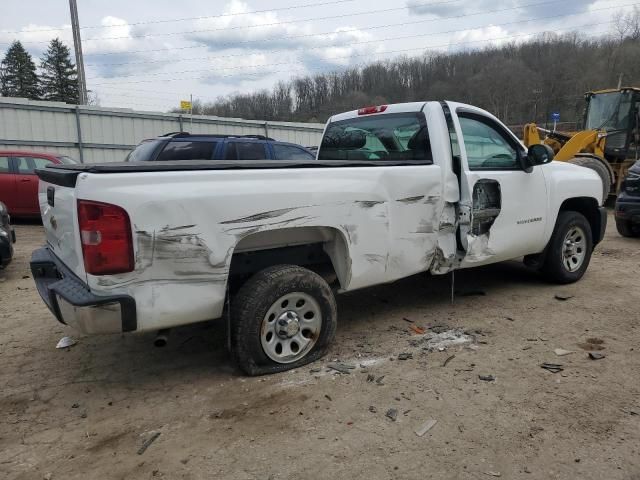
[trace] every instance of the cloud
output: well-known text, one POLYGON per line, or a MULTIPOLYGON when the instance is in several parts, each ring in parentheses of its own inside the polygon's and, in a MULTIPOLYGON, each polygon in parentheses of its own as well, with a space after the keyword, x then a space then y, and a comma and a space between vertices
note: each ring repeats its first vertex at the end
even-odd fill
POLYGON ((587 12, 591 4, 598 0, 568 0, 546 5, 537 5, 551 0, 477 0, 473 2, 464 1, 460 2, 426 2, 422 0, 407 0, 406 5, 410 14, 415 15, 430 15, 438 18, 447 17, 456 17, 466 15, 471 15, 480 17, 482 12, 493 12, 500 10, 512 9, 518 17, 539 16, 552 11, 554 15, 561 15, 587 12))

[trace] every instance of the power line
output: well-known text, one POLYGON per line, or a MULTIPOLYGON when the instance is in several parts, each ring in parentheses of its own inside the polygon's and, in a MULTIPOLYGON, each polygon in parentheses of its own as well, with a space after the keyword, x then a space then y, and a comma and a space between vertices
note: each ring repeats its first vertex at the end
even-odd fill
MULTIPOLYGON (((362 57, 374 55, 382 55, 402 53, 420 50, 429 50, 460 45, 472 44, 486 42, 505 40, 549 33, 548 29, 543 31, 533 32, 523 34, 506 36, 472 41, 448 43, 439 45, 427 46, 373 53, 338 57, 328 57, 327 60, 350 59, 356 57, 362 57)), ((184 80, 184 78, 176 78, 172 79, 162 79, 131 81, 118 81, 117 84, 130 84, 160 82, 179 81, 184 80)), ((559 29, 555 31, 562 31, 564 30, 573 31, 578 28, 592 27, 594 26, 611 24, 613 22, 609 21, 584 25, 575 26, 565 29, 559 29)), ((210 69, 201 69, 199 70, 194 70, 175 72, 166 72, 166 74, 177 74, 203 72, 210 72, 210 69)), ((246 76, 266 76, 261 72, 256 73, 242 73, 246 76)), ((236 77, 239 75, 224 75, 216 76, 219 78, 227 78, 236 77)), ((269 74, 274 73, 289 72, 291 69, 276 71, 269 71, 269 74)), ((93 86, 108 85, 113 85, 116 83, 94 83, 93 86)), ((295 62, 288 62, 285 64, 304 64, 304 62, 297 61, 295 62)), ((607 32, 589 32, 591 33, 588 37, 594 36, 593 33, 600 34, 607 32)), ((276 64, 259 65, 262 67, 271 66, 276 64)), ((206 76, 196 77, 203 80, 206 76)), ((353 69, 353 65, 345 67, 353 69)))
MULTIPOLYGON (((353 42, 349 42, 348 46, 367 44, 423 37, 430 37, 439 35, 464 32, 487 27, 487 25, 476 27, 471 27, 460 29, 426 33, 383 38, 353 42)), ((492 27, 501 27, 526 23, 534 21, 545 20, 575 16, 580 16, 585 14, 585 12, 578 13, 555 15, 489 25, 492 27)), ((213 56, 206 56, 174 59, 172 63, 200 60, 215 60, 247 56, 246 52, 241 53, 213 56)), ((104 67, 111 66, 138 65, 145 64, 166 63, 167 59, 159 60, 148 60, 128 62, 112 63, 93 63, 87 65, 104 67)), ((302 50, 282 49, 276 49, 272 50, 260 50, 259 54, 270 54, 277 53, 296 52, 302 50)), ((311 50, 326 49, 327 45, 313 47, 304 47, 304 51, 311 50)), ((595 9, 590 12, 594 12, 613 9, 619 7, 603 7, 605 8, 595 9)), ((118 77, 127 77, 136 75, 124 75, 118 77)), ((94 78, 103 78, 101 77, 91 77, 94 78)), ((280 37, 286 39, 289 37, 280 37)))
MULTIPOLYGON (((170 36, 210 32, 226 31, 244 29, 257 28, 315 21, 351 17, 355 16, 375 14, 403 10, 407 8, 407 6, 390 8, 327 16, 268 23, 263 24, 207 29, 185 31, 143 34, 112 37, 95 37, 84 39, 85 42, 91 41, 145 38, 164 36, 170 36)), ((415 23, 421 23, 463 18, 474 16, 515 10, 525 8, 545 5, 555 3, 559 3, 559 0, 547 0, 547 1, 517 6, 499 10, 478 12, 471 14, 464 14, 453 16, 437 18, 415 23)), ((455 3, 462 0, 445 0, 437 4, 455 3)), ((41 44, 49 42, 37 42, 22 42, 26 44, 41 44)), ((431 2, 425 5, 435 5, 436 3, 431 2)), ((565 3, 572 0, 561 0, 565 3)))
MULTIPOLYGON (((262 13, 267 13, 280 11, 284 11, 321 6, 354 2, 355 0, 334 0, 322 2, 269 9, 257 10, 246 12, 228 13, 216 15, 188 17, 173 19, 166 19, 123 23, 102 25, 98 25, 84 26, 80 27, 81 30, 128 26, 133 26, 153 24, 170 23, 186 21, 232 17, 262 13)), ((38 29, 28 30, 27 33, 38 32, 45 32, 66 31, 72 27, 66 26, 66 27, 46 29, 38 29)), ((21 29, 20 31, 0 31, 0 34, 7 34, 26 33, 21 29)))
MULTIPOLYGON (((543 2, 502 9, 492 10, 470 14, 442 17, 435 19, 429 19, 369 26, 355 28, 342 30, 340 32, 332 31, 316 33, 270 37, 254 40, 243 40, 232 42, 220 43, 219 46, 236 47, 239 45, 258 44, 274 40, 286 40, 308 38, 328 35, 343 34, 353 32, 360 32, 393 27, 415 25, 462 18, 469 16, 476 16, 486 14, 490 14, 501 13, 519 8, 533 7, 556 3, 563 3, 567 0, 552 0, 543 2)), ((207 45, 187 45, 187 46, 156 49, 134 50, 128 50, 127 53, 132 54, 142 53, 144 54, 157 52, 178 51, 192 49, 207 48, 207 45)), ((629 6, 638 5, 635 3, 632 4, 620 5, 591 10, 591 12, 616 8, 623 8, 629 6)), ((92 57, 98 56, 121 55, 123 52, 103 52, 91 54, 92 57)), ((569 14, 566 16, 581 15, 590 12, 582 12, 575 14, 569 14)))

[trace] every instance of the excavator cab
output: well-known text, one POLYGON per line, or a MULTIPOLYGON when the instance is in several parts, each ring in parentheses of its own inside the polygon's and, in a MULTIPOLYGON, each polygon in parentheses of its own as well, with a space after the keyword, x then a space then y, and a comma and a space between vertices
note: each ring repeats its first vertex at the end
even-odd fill
POLYGON ((564 161, 592 169, 601 177, 603 184, 603 202, 612 193, 617 193, 629 167, 639 158, 640 138, 639 128, 640 122, 640 88, 627 87, 623 88, 589 92, 585 95, 586 105, 583 130, 575 132, 564 132, 544 130, 533 123, 524 126, 523 141, 527 147, 537 143, 549 145, 554 151, 556 161, 564 161))
POLYGON ((616 90, 607 90, 596 92, 590 92, 585 95, 587 106, 585 112, 584 130, 595 130, 606 133, 604 156, 610 162, 614 163, 637 157, 636 151, 638 147, 638 106, 640 99, 640 89, 630 88, 616 90))

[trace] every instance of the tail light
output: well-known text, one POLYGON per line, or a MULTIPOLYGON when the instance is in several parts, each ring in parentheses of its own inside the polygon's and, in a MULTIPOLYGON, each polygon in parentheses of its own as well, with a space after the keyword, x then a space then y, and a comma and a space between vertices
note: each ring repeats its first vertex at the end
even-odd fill
POLYGON ((384 112, 387 108, 389 106, 385 105, 382 105, 378 106, 372 106, 361 108, 358 111, 358 115, 366 115, 371 114, 380 113, 384 112))
POLYGON ((85 268, 86 272, 93 275, 102 275, 124 273, 132 271, 134 267, 133 246, 130 222, 127 212, 119 206, 98 202, 78 200, 78 213, 79 225, 85 268))

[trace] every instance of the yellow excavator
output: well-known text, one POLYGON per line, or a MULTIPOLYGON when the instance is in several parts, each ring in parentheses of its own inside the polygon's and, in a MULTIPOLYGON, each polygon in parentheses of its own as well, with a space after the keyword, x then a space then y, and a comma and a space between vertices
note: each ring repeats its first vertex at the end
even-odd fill
POLYGON ((617 194, 628 169, 639 157, 640 135, 639 131, 640 119, 639 109, 640 105, 640 88, 626 87, 589 92, 585 94, 586 106, 583 131, 563 132, 546 130, 533 123, 524 126, 523 141, 527 147, 533 144, 542 143, 550 146, 555 152, 554 160, 569 162, 595 170, 603 181, 603 201, 611 194, 617 194))

